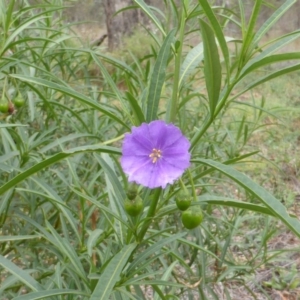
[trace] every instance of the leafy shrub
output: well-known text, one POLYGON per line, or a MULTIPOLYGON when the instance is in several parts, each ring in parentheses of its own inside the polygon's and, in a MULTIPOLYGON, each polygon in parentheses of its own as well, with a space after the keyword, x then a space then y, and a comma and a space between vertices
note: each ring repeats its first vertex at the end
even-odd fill
MULTIPOLYGON (((299 238, 300 224, 296 218, 288 214, 283 204, 242 172, 243 166, 257 151, 248 151, 248 142, 254 132, 261 127, 261 116, 269 112, 264 108, 265 96, 260 99, 260 106, 241 101, 239 97, 261 84, 284 74, 299 70, 300 53, 275 53, 284 46, 300 36, 299 29, 262 45, 262 38, 295 1, 285 1, 257 31, 255 27, 263 1, 256 1, 249 21, 244 20, 244 8, 240 0, 238 14, 224 8, 211 6, 207 1, 182 1, 181 7, 167 6, 175 28, 170 30, 142 0, 134 1, 147 14, 159 33, 148 55, 134 59, 130 65, 103 52, 82 47, 61 20, 63 0, 53 4, 28 5, 25 1, 18 11, 14 9, 15 1, 1 1, 2 14, 1 53, 2 58, 0 65, 3 101, 13 104, 16 95, 23 95, 24 104, 0 115, 0 161, 1 177, 0 196, 1 251, 0 262, 2 268, 0 293, 6 299, 145 299, 148 291, 153 292, 153 299, 180 299, 185 296, 191 299, 196 295, 204 299, 215 296, 214 283, 234 279, 245 285, 243 278, 254 271, 258 260, 269 261, 266 244, 274 232, 268 218, 259 218, 255 212, 280 220, 299 238), (141 213, 131 216, 125 213, 124 203, 132 186, 123 171, 120 162, 122 139, 133 128, 158 119, 175 124, 190 142, 191 165, 177 181, 163 189, 133 185, 134 193, 144 201, 141 213), (190 231, 185 229, 180 220, 181 213, 174 202, 182 190, 187 191, 193 199, 189 212, 201 208, 201 225, 190 231), (246 238, 259 246, 243 262, 233 255, 233 247, 251 252, 250 246, 238 242, 234 237, 241 224, 252 229, 246 238), (243 38, 227 37, 221 25, 234 22, 240 26, 243 38), (201 35, 201 43, 191 48, 185 43, 194 31, 201 35), (101 78, 96 81, 88 75, 89 64, 98 66, 101 78), (263 69, 267 66, 294 59, 295 64, 278 69, 263 69), (247 112, 238 119, 230 114, 235 108, 247 112), (107 63, 115 68, 113 74, 107 71, 107 63), (116 83, 121 81, 125 83, 120 89, 116 83), (253 112, 250 119, 248 110, 249 106, 253 112)), ((149 155, 153 165, 163 159, 164 152, 155 148, 149 155)))

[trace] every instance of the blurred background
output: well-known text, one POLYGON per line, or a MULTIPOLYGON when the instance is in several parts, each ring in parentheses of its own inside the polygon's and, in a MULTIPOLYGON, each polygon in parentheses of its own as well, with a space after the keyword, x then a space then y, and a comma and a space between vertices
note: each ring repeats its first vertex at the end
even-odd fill
MULTIPOLYGON (((66 7, 63 13, 66 22, 71 23, 76 23, 75 29, 78 34, 87 41, 92 43, 95 42, 104 35, 108 33, 108 38, 109 48, 112 49, 117 45, 119 45, 121 40, 124 35, 131 35, 137 28, 141 28, 141 24, 149 29, 148 18, 138 10, 126 9, 135 5, 133 0, 88 0, 84 1, 78 0, 63 0, 66 7), (116 15, 115 12, 119 10, 123 10, 123 12, 116 15)), ((292 9, 287 12, 279 21, 266 38, 272 38, 280 35, 300 28, 300 1, 296 1, 292 9)), ((284 3, 284 0, 268 0, 264 2, 259 18, 258 25, 259 27, 278 7, 284 3)), ((231 14, 233 19, 240 21, 236 19, 235 13, 238 9, 238 0, 216 0, 210 2, 217 7, 218 10, 223 9, 225 14, 231 14)), ((161 10, 164 11, 167 6, 171 6, 172 2, 178 6, 182 0, 144 0, 145 3, 161 10)), ((225 25, 228 34, 238 37, 240 33, 239 29, 232 21, 225 25)), ((255 1, 253 0, 244 0, 243 3, 245 7, 246 14, 246 18, 250 18, 255 1)), ((299 44, 293 43, 289 45, 289 51, 297 51, 299 44)), ((46 0, 31 0, 30 3, 44 3, 46 0)), ((55 4, 56 0, 49 0, 45 2, 55 4)), ((161 16, 158 12, 156 17, 161 18, 161 16)), ((192 2, 198 3, 198 0, 192 0, 192 2)))

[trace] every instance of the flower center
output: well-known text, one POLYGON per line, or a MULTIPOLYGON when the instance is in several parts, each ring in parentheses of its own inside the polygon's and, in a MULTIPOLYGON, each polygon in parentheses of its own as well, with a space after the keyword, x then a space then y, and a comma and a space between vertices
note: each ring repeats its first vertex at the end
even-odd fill
POLYGON ((153 149, 150 155, 148 156, 152 159, 152 163, 156 163, 158 160, 159 159, 162 157, 162 151, 154 148, 153 149))

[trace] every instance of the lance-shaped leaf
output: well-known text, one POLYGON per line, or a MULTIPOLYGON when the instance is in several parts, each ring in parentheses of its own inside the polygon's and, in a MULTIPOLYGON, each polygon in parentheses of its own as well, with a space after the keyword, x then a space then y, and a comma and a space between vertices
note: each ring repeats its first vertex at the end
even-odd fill
POLYGON ((215 15, 211 6, 208 2, 207 0, 199 0, 200 3, 204 13, 205 13, 210 22, 212 29, 213 29, 223 55, 224 61, 227 71, 228 72, 226 72, 229 77, 230 72, 229 71, 230 65, 230 61, 229 56, 230 58, 229 51, 227 45, 227 41, 232 39, 231 38, 225 37, 221 26, 218 21, 217 17, 215 15))
POLYGON ((0 187, 0 195, 1 195, 11 188, 13 188, 15 185, 29 177, 33 174, 44 169, 57 162, 63 159, 76 154, 80 153, 91 152, 95 151, 104 152, 112 154, 120 154, 120 150, 114 147, 98 145, 98 146, 93 145, 91 146, 84 146, 71 149, 56 154, 36 164, 28 169, 17 175, 9 181, 0 187))
POLYGON ((142 0, 134 0, 134 1, 152 21, 164 36, 166 35, 166 34, 161 23, 157 17, 155 15, 147 4, 142 0))
POLYGON ((175 32, 174 30, 169 33, 164 42, 158 54, 156 62, 150 80, 150 84, 148 88, 147 107, 146 121, 149 122, 153 120, 157 119, 157 113, 163 85, 166 74, 166 69, 169 56, 171 47, 171 43, 173 42, 175 32))
POLYGON ((211 167, 216 170, 219 171, 236 182, 238 184, 244 188, 250 193, 255 196, 264 204, 275 217, 279 219, 292 231, 300 238, 300 222, 295 218, 289 215, 285 206, 271 194, 261 186, 254 182, 247 176, 231 167, 215 161, 207 159, 198 159, 194 161, 196 161, 211 167))
POLYGON ((110 296, 116 283, 120 279, 120 275, 128 259, 132 252, 136 248, 136 244, 130 244, 123 247, 121 251, 114 256, 108 264, 101 275, 95 288, 89 300, 105 300, 110 299, 110 296))
POLYGON ((203 43, 201 42, 196 46, 189 51, 184 60, 181 67, 180 74, 179 85, 180 87, 184 85, 185 81, 185 80, 200 64, 204 57, 203 50, 203 43))
POLYGON ((41 286, 31 275, 30 277, 29 271, 24 270, 20 268, 12 262, 6 258, 4 256, 0 255, 0 266, 1 266, 9 272, 15 276, 28 287, 33 291, 37 291, 44 290, 43 286, 41 286))
POLYGON ((212 119, 218 102, 220 92, 221 82, 221 67, 218 49, 215 39, 215 36, 213 31, 208 24, 201 20, 200 19, 200 23, 202 35, 204 50, 204 72, 207 91, 209 100, 210 110, 210 115, 212 119))

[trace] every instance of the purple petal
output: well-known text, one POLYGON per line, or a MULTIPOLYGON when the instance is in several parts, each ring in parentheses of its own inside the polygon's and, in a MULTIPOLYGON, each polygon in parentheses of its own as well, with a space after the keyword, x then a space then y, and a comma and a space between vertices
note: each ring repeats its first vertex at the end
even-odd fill
POLYGON ((149 124, 149 134, 151 137, 155 148, 165 149, 167 147, 173 144, 178 140, 182 138, 183 137, 188 143, 189 144, 188 140, 183 136, 179 128, 172 124, 166 124, 164 121, 158 120, 150 123, 149 124))
POLYGON ((136 140, 133 135, 126 134, 123 144, 123 146, 122 150, 123 156, 133 155, 149 155, 150 152, 151 154, 152 148, 151 146, 147 146, 146 143, 143 144, 138 141, 138 143, 136 140))
POLYGON ((128 176, 128 180, 152 188, 160 187, 165 188, 167 184, 171 184, 182 175, 185 170, 190 164, 190 155, 189 150, 190 144, 186 137, 183 136, 179 128, 172 124, 167 124, 163 121, 157 120, 148 124, 144 123, 138 127, 132 127, 132 134, 126 134, 123 143, 121 163, 123 170, 128 176), (153 157, 148 156, 153 153, 153 149, 162 151, 162 156, 153 163, 153 157))

